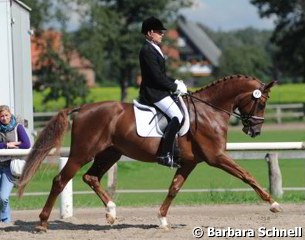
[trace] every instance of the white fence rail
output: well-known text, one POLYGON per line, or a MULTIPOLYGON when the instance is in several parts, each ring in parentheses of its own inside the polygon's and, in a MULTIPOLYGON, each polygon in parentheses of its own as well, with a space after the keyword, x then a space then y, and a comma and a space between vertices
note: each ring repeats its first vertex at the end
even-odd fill
MULTIPOLYGON (((281 196, 283 192, 281 175, 278 163, 278 158, 299 159, 305 159, 305 142, 274 142, 270 143, 266 142, 262 142, 258 143, 227 143, 227 150, 234 159, 267 159, 270 174, 269 177, 269 184, 271 193, 278 196, 281 196)), ((73 198, 72 179, 60 195, 60 217, 63 218, 71 217, 73 214, 73 198)), ((30 149, 0 149, 0 156, 26 156, 30 151, 30 149)), ((66 163, 69 150, 69 148, 63 148, 61 151, 61 155, 59 164, 59 168, 62 169, 66 163)), ((112 170, 111 175, 108 175, 108 187, 115 188, 114 183, 110 181, 117 178, 115 177, 116 171, 116 166, 112 170)), ((244 189, 229 189, 223 190, 224 191, 241 191, 244 189)), ((206 189, 195 189, 190 191, 204 192, 206 189)), ((132 159, 124 158, 123 161, 133 161, 132 159)), ((304 188, 295 188, 298 190, 304 190, 304 188)), ((189 191, 187 190, 182 190, 182 192, 189 191)))

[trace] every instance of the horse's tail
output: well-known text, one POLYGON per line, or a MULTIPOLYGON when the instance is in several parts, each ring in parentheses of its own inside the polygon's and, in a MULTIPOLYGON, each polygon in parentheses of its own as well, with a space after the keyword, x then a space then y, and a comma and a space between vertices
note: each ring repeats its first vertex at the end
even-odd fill
POLYGON ((62 138, 67 129, 69 120, 68 119, 68 115, 76 110, 66 109, 60 111, 57 115, 53 117, 39 135, 26 159, 26 163, 22 174, 19 181, 18 188, 18 195, 22 196, 26 186, 50 151, 51 149, 55 148, 57 153, 60 147, 62 138))

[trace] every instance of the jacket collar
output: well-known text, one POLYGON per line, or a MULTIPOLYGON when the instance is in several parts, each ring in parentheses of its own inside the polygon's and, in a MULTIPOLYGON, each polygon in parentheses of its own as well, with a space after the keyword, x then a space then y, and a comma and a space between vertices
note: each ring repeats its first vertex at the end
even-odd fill
POLYGON ((146 39, 147 42, 152 45, 155 50, 157 50, 157 51, 164 59, 164 56, 162 52, 160 47, 156 44, 151 41, 149 41, 146 39))

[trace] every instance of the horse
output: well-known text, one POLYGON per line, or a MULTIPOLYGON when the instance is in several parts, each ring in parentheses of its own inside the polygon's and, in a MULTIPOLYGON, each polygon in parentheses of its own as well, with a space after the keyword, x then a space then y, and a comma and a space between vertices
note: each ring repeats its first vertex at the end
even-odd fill
MULTIPOLYGON (((116 205, 100 184, 103 175, 124 155, 136 160, 153 163, 157 161, 157 152, 161 138, 155 138, 151 137, 145 138, 139 136, 136 131, 135 115, 132 104, 116 101, 106 101, 102 102, 84 104, 76 108, 67 108, 60 111, 48 123, 39 135, 26 159, 26 164, 18 185, 18 193, 21 197, 27 185, 51 149, 60 149, 62 138, 68 127, 70 121, 72 122, 71 131, 71 143, 68 161, 59 174, 54 177, 52 186, 46 202, 39 216, 40 222, 36 227, 36 231, 47 231, 48 220, 57 197, 62 191, 70 179, 72 179, 78 170, 93 159, 92 165, 83 176, 83 180, 97 195, 103 203, 106 209, 106 219, 109 224, 114 224, 116 217, 116 205), (68 118, 73 115, 72 120, 68 118)), ((231 75, 215 81, 196 91, 190 92, 182 98, 189 112, 190 127, 185 135, 178 137, 177 142, 181 167, 176 170, 167 194, 158 212, 158 216, 161 228, 169 228, 166 217, 171 204, 189 175, 199 162, 205 162, 209 165, 223 170, 250 185, 262 200, 269 203, 271 212, 279 212, 281 208, 268 192, 264 190, 253 176, 234 161, 226 152, 227 134, 230 116, 234 115, 240 118, 243 125, 243 131, 251 137, 259 136, 264 120, 264 113, 270 90, 276 81, 265 84, 255 77, 244 75, 231 75)))

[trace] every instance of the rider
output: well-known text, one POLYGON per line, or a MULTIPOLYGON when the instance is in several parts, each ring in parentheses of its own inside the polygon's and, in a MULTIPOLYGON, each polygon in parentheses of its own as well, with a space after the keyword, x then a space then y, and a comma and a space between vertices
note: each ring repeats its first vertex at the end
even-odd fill
POLYGON ((175 137, 181 126, 183 115, 178 106, 172 98, 170 94, 187 94, 187 86, 180 80, 176 80, 166 75, 165 58, 159 46, 161 43, 166 29, 161 21, 153 16, 143 20, 141 32, 145 37, 145 41, 140 51, 139 56, 142 80, 140 88, 140 101, 147 104, 152 104, 162 111, 170 120, 160 144, 160 154, 157 158, 159 164, 171 167, 179 168, 181 166, 173 160, 173 146, 175 137))

